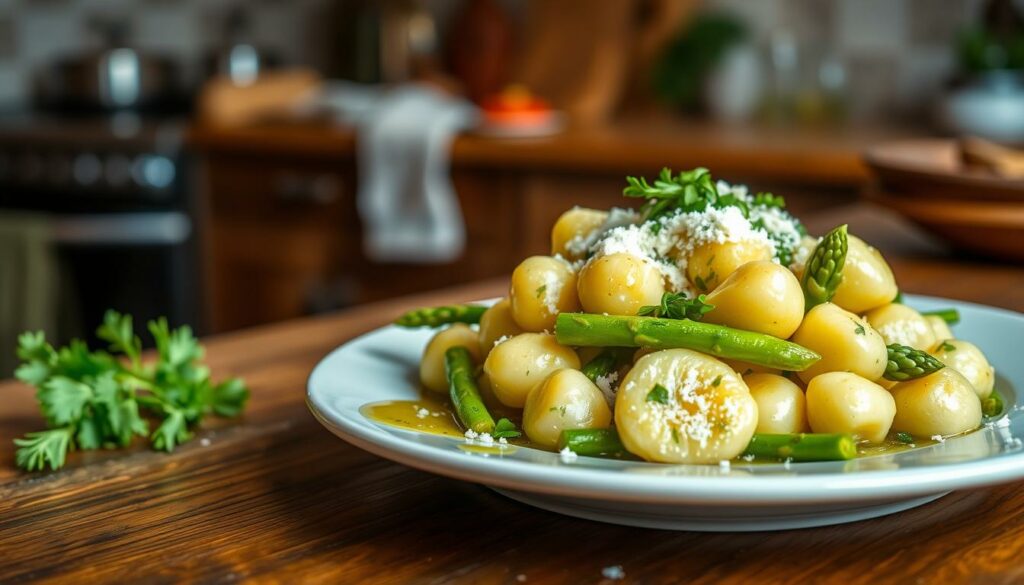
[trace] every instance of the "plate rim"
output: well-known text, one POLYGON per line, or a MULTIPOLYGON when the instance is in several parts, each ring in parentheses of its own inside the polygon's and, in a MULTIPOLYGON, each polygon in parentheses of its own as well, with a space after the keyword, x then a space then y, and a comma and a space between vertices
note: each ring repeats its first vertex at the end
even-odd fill
MULTIPOLYGON (((348 340, 325 355, 312 370, 307 381, 307 406, 315 418, 336 436, 365 451, 410 467, 453 478, 502 488, 537 493, 626 502, 669 504, 740 504, 749 505, 808 504, 847 501, 889 500, 992 485, 1024 478, 1024 451, 976 460, 910 469, 880 470, 858 473, 823 473, 809 476, 769 475, 732 475, 728 472, 718 475, 698 476, 625 473, 562 463, 553 466, 511 459, 472 457, 457 450, 446 450, 404 439, 401 434, 416 431, 373 433, 336 415, 319 403, 316 388, 329 360, 347 348, 396 326, 385 325, 348 340)), ((1004 317, 1024 321, 1024 314, 1009 310, 970 302, 931 296, 906 294, 907 300, 954 304, 1000 313, 1004 317)))

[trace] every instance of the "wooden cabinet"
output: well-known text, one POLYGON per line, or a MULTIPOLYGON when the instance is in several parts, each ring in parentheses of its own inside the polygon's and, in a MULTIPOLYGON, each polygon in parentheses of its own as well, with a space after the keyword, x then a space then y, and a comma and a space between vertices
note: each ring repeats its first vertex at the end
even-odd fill
MULTIPOLYGON (((214 155, 202 159, 201 174, 204 213, 201 221, 205 271, 208 326, 213 331, 224 331, 250 325, 295 317, 309 312, 318 297, 338 288, 337 279, 354 268, 353 249, 358 248, 360 227, 354 213, 354 177, 351 169, 342 164, 327 165, 314 162, 255 156, 214 155)), ((352 301, 339 291, 337 303, 342 304, 352 301)))
POLYGON ((508 273, 525 250, 523 208, 518 199, 517 181, 494 171, 458 173, 454 178, 466 224, 468 244, 462 258, 447 264, 373 263, 362 253, 362 230, 356 205, 356 178, 353 163, 329 159, 212 153, 201 157, 202 231, 207 329, 220 332, 508 273))

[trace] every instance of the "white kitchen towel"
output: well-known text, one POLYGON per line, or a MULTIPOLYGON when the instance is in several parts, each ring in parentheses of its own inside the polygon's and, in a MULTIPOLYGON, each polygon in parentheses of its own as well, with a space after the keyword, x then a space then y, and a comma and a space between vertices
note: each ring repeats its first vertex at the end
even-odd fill
POLYGON ((454 134, 475 124, 477 116, 475 108, 464 100, 450 96, 428 86, 413 84, 384 88, 338 82, 329 84, 313 102, 313 107, 326 107, 335 112, 341 120, 357 127, 359 183, 357 202, 364 229, 364 249, 369 259, 380 262, 441 263, 453 261, 461 255, 465 242, 465 227, 458 200, 450 179, 450 148, 454 134))

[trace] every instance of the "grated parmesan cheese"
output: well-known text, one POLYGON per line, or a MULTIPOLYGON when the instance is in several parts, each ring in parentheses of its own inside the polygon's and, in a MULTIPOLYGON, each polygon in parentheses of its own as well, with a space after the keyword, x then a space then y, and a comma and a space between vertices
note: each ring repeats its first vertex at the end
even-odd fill
POLYGON ((511 335, 503 335, 494 341, 493 347, 496 347, 502 343, 511 339, 511 335))
POLYGON ((567 446, 560 450, 559 453, 560 460, 564 463, 570 463, 576 461, 579 456, 567 446))
POLYGON ((940 434, 935 434, 937 435, 933 435, 929 438, 940 443, 944 443, 945 442, 945 438, 940 434))
POLYGON ((613 207, 609 212, 608 217, 602 225, 588 234, 578 235, 569 240, 566 244, 566 251, 573 256, 578 257, 585 256, 593 245, 602 238, 612 229, 640 222, 640 216, 635 210, 613 207))
POLYGON ((802 271, 814 250, 821 238, 816 238, 815 246, 798 246, 794 252, 790 269, 798 273, 802 271))
POLYGON ((609 406, 614 407, 616 396, 616 389, 615 384, 619 377, 619 373, 614 371, 602 376, 598 376, 595 380, 595 384, 601 391, 609 405, 609 406))
POLYGON ((876 331, 880 334, 887 344, 897 343, 903 345, 912 346, 920 337, 928 333, 928 326, 926 322, 922 321, 914 321, 907 319, 900 319, 887 322, 876 328, 876 331))
POLYGON ((763 243, 775 254, 775 244, 765 231, 754 228, 737 207, 710 208, 697 212, 678 213, 663 219, 658 223, 631 224, 609 230, 589 248, 591 260, 617 253, 626 253, 652 263, 659 269, 672 291, 696 296, 685 276, 686 260, 697 247, 713 242, 718 243, 748 241, 763 243))
POLYGON ((720 460, 719 465, 720 471, 728 473, 731 469, 731 462, 728 460, 720 460))
POLYGON ((429 410, 425 408, 419 408, 416 414, 417 418, 422 419, 428 418, 427 417, 431 414, 429 410))

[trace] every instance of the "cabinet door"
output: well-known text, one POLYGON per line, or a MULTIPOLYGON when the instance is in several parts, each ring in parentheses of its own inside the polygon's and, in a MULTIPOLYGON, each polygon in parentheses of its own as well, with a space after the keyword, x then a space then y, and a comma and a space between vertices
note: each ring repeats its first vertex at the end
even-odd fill
POLYGON ((209 318, 212 331, 221 331, 300 316, 309 312, 318 297, 327 294, 343 297, 333 302, 347 305, 358 299, 345 299, 345 291, 339 292, 338 279, 357 263, 360 236, 353 195, 351 170, 339 165, 247 157, 213 156, 204 163, 205 218, 204 231, 209 318))

